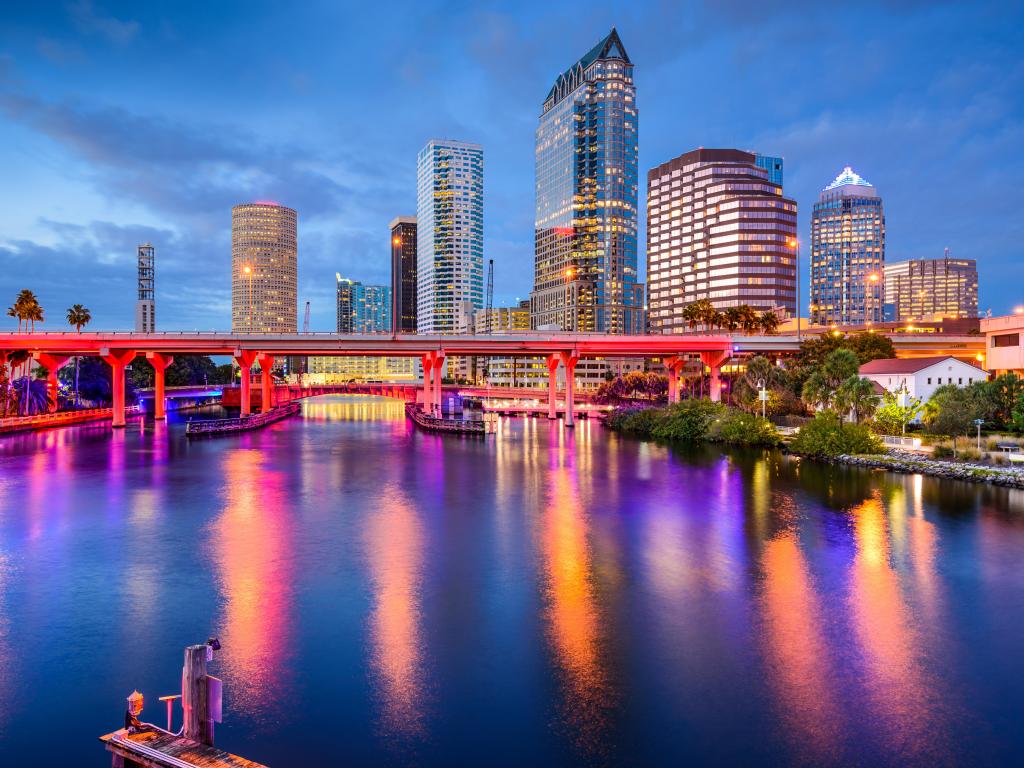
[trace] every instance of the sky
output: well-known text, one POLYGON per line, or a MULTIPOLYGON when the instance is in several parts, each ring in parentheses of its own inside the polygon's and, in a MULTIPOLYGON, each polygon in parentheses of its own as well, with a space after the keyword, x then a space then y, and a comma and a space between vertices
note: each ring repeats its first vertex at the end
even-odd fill
MULTIPOLYGON (((134 324, 136 244, 149 240, 157 247, 157 323, 160 330, 215 330, 230 326, 230 210, 238 202, 273 199, 299 213, 299 306, 310 300, 312 330, 335 328, 334 273, 369 283, 390 283, 389 220, 415 213, 415 153, 433 136, 481 143, 485 153, 485 259, 495 259, 495 305, 528 297, 533 277, 534 137, 541 104, 555 78, 615 26, 635 66, 642 181, 648 169, 699 146, 748 149, 785 157, 785 194, 798 200, 800 237, 809 237, 809 213, 819 191, 848 164, 875 185, 885 201, 888 261, 951 255, 978 259, 981 309, 1002 315, 1024 301, 1024 223, 1018 186, 1024 174, 1024 3, 867 0, 856 3, 725 0, 701 2, 387 2, 138 2, 6 0, 0 4, 0 303, 5 308, 21 288, 32 288, 49 314, 45 329, 63 328, 66 307, 80 302, 92 309, 94 330, 130 329, 134 324)), ((644 267, 645 211, 640 209, 639 267, 644 267)))

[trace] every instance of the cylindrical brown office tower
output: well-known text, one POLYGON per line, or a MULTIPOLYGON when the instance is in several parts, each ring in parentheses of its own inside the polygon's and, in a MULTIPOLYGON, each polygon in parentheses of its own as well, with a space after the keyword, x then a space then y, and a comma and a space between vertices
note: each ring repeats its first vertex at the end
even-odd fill
POLYGON ((295 210, 272 202, 257 202, 234 206, 232 210, 232 333, 297 333, 297 214, 295 210))

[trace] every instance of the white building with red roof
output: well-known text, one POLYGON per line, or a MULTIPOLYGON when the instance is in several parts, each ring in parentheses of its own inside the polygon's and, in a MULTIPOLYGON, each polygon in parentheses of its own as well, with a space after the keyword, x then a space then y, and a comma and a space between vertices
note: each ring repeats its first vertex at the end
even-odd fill
POLYGON ((938 387, 949 384, 960 386, 968 386, 976 382, 987 380, 988 374, 984 369, 951 356, 938 356, 923 358, 899 358, 875 360, 861 366, 859 370, 860 376, 870 380, 885 390, 892 393, 905 389, 909 396, 927 401, 938 387))

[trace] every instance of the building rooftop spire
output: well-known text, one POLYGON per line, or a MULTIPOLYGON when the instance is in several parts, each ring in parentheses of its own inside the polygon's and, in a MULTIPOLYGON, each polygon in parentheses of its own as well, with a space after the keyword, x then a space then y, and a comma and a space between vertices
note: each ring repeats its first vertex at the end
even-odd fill
POLYGON ((845 166, 843 170, 823 191, 835 189, 839 187, 851 185, 866 187, 873 187, 873 185, 853 171, 850 166, 845 166))
POLYGON ((557 78, 545 100, 550 99, 559 89, 559 85, 572 85, 582 78, 583 73, 596 61, 600 59, 622 59, 627 65, 632 63, 614 26, 609 33, 576 62, 557 78))

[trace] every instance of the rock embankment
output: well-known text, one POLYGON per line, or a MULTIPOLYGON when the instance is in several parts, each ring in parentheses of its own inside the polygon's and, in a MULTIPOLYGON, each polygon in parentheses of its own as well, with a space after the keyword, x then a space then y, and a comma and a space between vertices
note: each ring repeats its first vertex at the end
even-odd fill
POLYGON ((929 475, 934 477, 978 483, 984 483, 1004 487, 1024 489, 1024 470, 1006 467, 995 467, 987 465, 937 460, 916 454, 899 451, 892 451, 883 455, 843 455, 824 459, 832 462, 904 473, 929 475))

